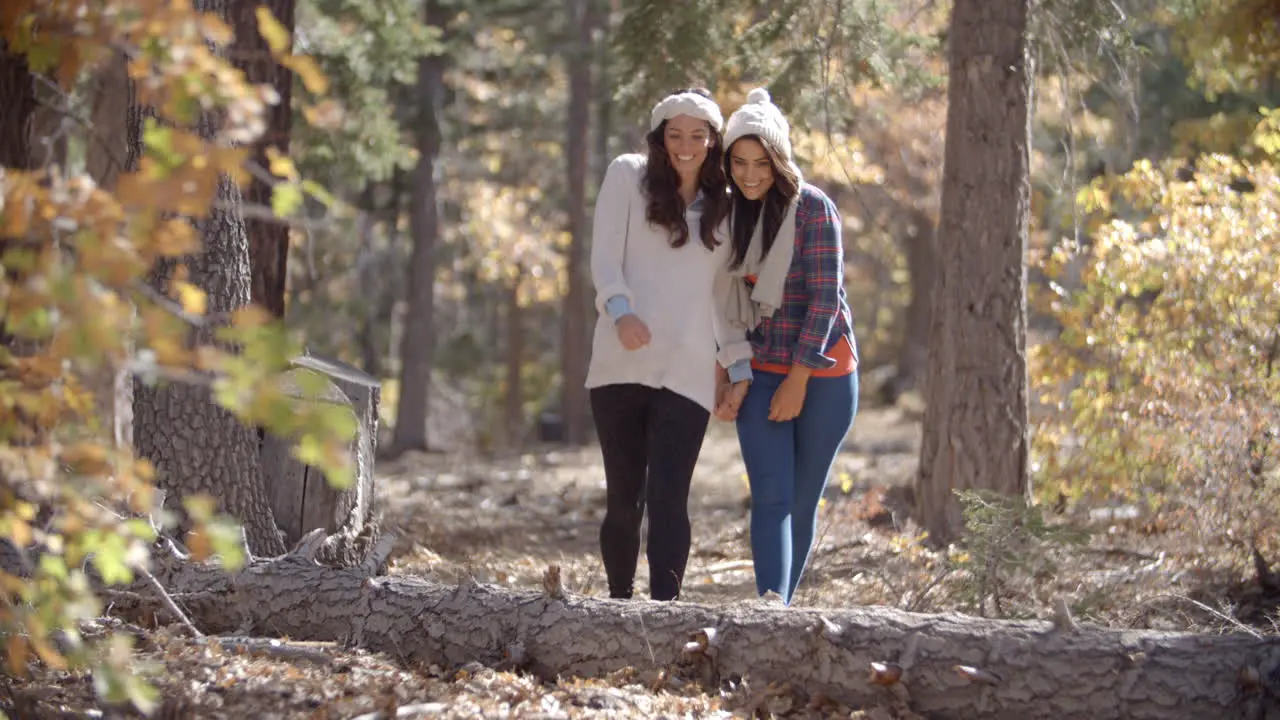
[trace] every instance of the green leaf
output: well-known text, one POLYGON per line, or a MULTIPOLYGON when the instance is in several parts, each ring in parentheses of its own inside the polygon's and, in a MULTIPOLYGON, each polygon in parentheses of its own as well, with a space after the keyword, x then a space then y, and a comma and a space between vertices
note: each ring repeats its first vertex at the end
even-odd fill
POLYGON ((49 34, 44 39, 29 46, 25 52, 26 58, 31 71, 40 74, 44 74, 56 68, 62 53, 61 43, 55 35, 49 34))
POLYGON ((302 463, 318 467, 324 458, 324 449, 320 439, 313 434, 308 433, 300 437, 298 441, 292 449, 292 454, 302 463))
POLYGON ((302 190, 296 183, 280 183, 273 187, 271 204, 273 212, 280 217, 288 217, 301 207, 304 197, 302 190))
POLYGON ((136 518, 125 521, 124 525, 130 531, 133 536, 150 541, 155 540, 155 531, 149 521, 140 518, 136 518))
POLYGON ((181 164, 183 160, 182 156, 173 150, 173 133, 171 129, 159 125, 155 118, 147 117, 144 122, 143 135, 143 143, 149 155, 160 163, 161 169, 167 172, 181 164))
POLYGON ((61 556, 49 554, 42 554, 39 560, 39 568, 42 573, 56 579, 62 580, 66 580, 68 576, 68 570, 65 561, 61 556))
POLYGON ((354 485, 355 479, 355 474, 354 470, 349 463, 345 463, 336 465, 332 463, 326 463, 321 468, 325 475, 327 481, 330 486, 338 490, 345 490, 349 489, 354 485))
POLYGON ((101 544, 95 550, 92 556, 92 563, 102 577, 103 582, 109 585, 124 584, 133 581, 133 573, 127 562, 127 547, 125 538, 118 534, 106 534, 101 539, 101 544))
POLYGON ((312 180, 303 180, 301 184, 303 190, 322 204, 327 208, 332 207, 337 201, 329 191, 317 182, 312 180))

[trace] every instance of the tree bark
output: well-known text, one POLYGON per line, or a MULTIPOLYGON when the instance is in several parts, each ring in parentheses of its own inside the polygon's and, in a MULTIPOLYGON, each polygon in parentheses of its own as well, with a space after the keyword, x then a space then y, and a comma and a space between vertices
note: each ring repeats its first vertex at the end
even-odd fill
MULTIPOLYGON (((5 40, 0 37, 0 167, 18 170, 29 170, 34 166, 34 157, 31 148, 30 128, 36 107, 35 82, 24 55, 10 51, 5 40)), ((14 350, 15 339, 6 332, 4 318, 0 315, 0 344, 14 350)), ((0 237, 0 272, 6 272, 12 278, 12 271, 3 267, 3 257, 9 243, 15 238, 0 237)))
POLYGON ((949 43, 950 58, 946 144, 939 242, 939 281, 935 298, 921 459, 916 491, 920 519, 934 543, 947 543, 959 538, 964 524, 954 490, 989 489, 1005 494, 1029 496, 1027 371, 1025 348, 1026 314, 1026 255, 1029 214, 1029 103, 1033 75, 1027 45, 1028 0, 957 0, 953 7, 949 43))
POLYGON ((10 51, 6 41, 0 37, 0 167, 19 169, 30 169, 33 165, 33 154, 31 150, 30 126, 36 109, 34 77, 30 71, 25 55, 10 51))
MULTIPOLYGON (((182 383, 151 385, 135 380, 133 390, 133 431, 136 453, 155 465, 157 486, 166 492, 166 505, 178 511, 181 499, 204 493, 216 499, 218 509, 240 520, 254 552, 265 555, 281 553, 285 549, 268 502, 259 459, 259 439, 256 431, 244 425, 214 401, 209 386, 182 383)), ((249 257, 243 223, 237 214, 214 210, 207 219, 197 222, 203 241, 203 253, 185 259, 190 281, 206 292, 209 314, 227 313, 249 303, 249 257)), ((239 191, 228 178, 220 180, 217 199, 230 206, 239 203, 239 191)), ((161 292, 165 292, 173 265, 164 263, 153 272, 151 282, 161 292)), ((212 328, 201 330, 198 342, 212 343, 212 328)))
POLYGON ((905 253, 911 285, 911 295, 905 315, 904 335, 897 355, 896 372, 882 389, 882 401, 892 404, 904 393, 916 388, 927 369, 929 358, 929 341, 932 330, 933 292, 937 276, 937 258, 935 244, 936 229, 932 220, 926 213, 918 209, 909 210, 909 225, 899 238, 899 242, 905 253))
MULTIPOLYGON (((437 190, 437 163, 442 140, 442 113, 445 100, 444 71, 447 58, 442 54, 420 57, 416 92, 420 113, 417 125, 419 160, 411 182, 410 218, 413 246, 409 269, 407 309, 404 318, 400 349, 401 362, 398 406, 392 442, 392 454, 427 449, 427 422, 430 382, 434 353, 434 287, 436 271, 436 248, 441 234, 437 190)), ((454 11, 437 0, 426 0, 424 13, 427 25, 444 30, 454 11)))
MULTIPOLYGON (((133 431, 137 453, 155 465, 157 486, 165 491, 166 505, 180 511, 180 499, 203 493, 216 499, 218 509, 237 518, 243 526, 253 552, 265 555, 279 554, 285 549, 268 504, 258 456, 258 433, 240 423, 231 413, 214 403, 209 387, 187 384, 149 385, 137 380, 134 384, 133 431)), ((250 271, 248 243, 243 219, 238 212, 213 209, 207 217, 194 222, 203 240, 203 252, 184 259, 190 281, 206 293, 208 314, 221 317, 250 302, 250 271)), ((133 103, 130 108, 128 169, 135 170, 142 151, 141 128, 147 109, 133 103)), ((224 207, 238 207, 241 200, 239 188, 225 176, 219 182, 217 198, 224 207)), ((164 294, 174 263, 162 262, 152 271, 150 282, 164 294)), ((194 8, 226 18, 227 0, 197 0, 194 8)), ((195 332, 196 343, 213 343, 213 323, 195 332)), ((199 127, 206 138, 212 135, 211 118, 203 118, 199 127)))
MULTIPOLYGON (((255 145, 251 162, 264 169, 268 167, 266 148, 273 146, 284 155, 289 149, 292 119, 291 97, 293 74, 273 59, 267 41, 260 34, 256 17, 256 7, 265 6, 290 33, 292 43, 295 20, 295 0, 233 0, 230 13, 236 38, 228 56, 252 84, 270 84, 279 95, 279 103, 267 110, 267 126, 264 134, 255 145)), ((251 273, 251 301, 265 308, 275 317, 283 318, 286 310, 286 292, 289 228, 283 223, 253 218, 244 220, 249 241, 251 273)), ((272 187, 256 175, 244 190, 244 203, 270 207, 272 187)))
POLYGON ((562 410, 567 441, 578 446, 586 442, 587 418, 586 368, 588 357, 586 329, 587 325, 586 280, 583 265, 587 242, 586 196, 592 76, 592 34, 598 18, 595 0, 566 0, 568 15, 574 37, 567 59, 569 70, 569 100, 566 149, 567 169, 568 224, 571 238, 566 261, 568 288, 564 301, 561 350, 562 372, 562 410))
MULTIPOLYGON (((126 55, 115 53, 103 60, 89 87, 91 129, 85 149, 85 170, 98 186, 105 191, 113 191, 129 157, 129 124, 131 99, 126 55)), ((128 368, 105 366, 85 380, 93 385, 98 415, 110 430, 115 448, 133 447, 133 379, 128 368)))
POLYGON ((377 344, 379 311, 385 291, 380 272, 382 261, 374 246, 374 232, 377 220, 377 209, 374 205, 374 182, 366 181, 357 212, 356 230, 359 241, 359 248, 356 259, 360 292, 360 316, 356 333, 364 371, 375 377, 380 377, 382 370, 382 350, 377 344))
POLYGON ((953 615, 925 615, 874 607, 835 610, 797 609, 756 601, 719 606, 600 599, 567 594, 552 581, 547 592, 512 590, 472 583, 452 587, 409 577, 370 577, 369 568, 334 570, 315 564, 312 550, 254 564, 231 578, 208 567, 183 564, 157 572, 200 628, 208 632, 269 633, 299 640, 338 641, 393 654, 405 662, 434 663, 450 668, 474 661, 491 666, 523 669, 543 677, 598 676, 630 667, 661 668, 712 682, 740 677, 759 689, 774 681, 858 707, 880 705, 895 697, 930 719, 987 718, 1017 720, 1028 718, 1150 719, 1280 717, 1257 710, 1280 698, 1280 638, 1058 627, 1049 622, 992 620, 953 615), (870 682, 872 663, 894 664, 903 670, 895 690, 870 682), (683 648, 709 627, 716 635, 710 650, 689 652, 683 648))

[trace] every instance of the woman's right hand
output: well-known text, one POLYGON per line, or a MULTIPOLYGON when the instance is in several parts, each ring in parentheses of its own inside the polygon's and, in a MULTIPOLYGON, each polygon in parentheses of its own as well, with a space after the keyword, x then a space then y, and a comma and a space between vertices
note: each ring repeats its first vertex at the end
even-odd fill
POLYGON ((637 350, 649 344, 651 336, 648 326, 635 314, 628 314, 618 319, 615 324, 615 329, 622 344, 627 350, 637 350))

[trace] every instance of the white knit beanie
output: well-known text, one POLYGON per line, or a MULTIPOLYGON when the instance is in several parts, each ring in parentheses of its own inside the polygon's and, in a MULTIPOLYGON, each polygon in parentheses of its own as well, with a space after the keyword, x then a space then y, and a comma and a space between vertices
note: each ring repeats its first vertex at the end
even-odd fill
POLYGON ((763 88, 755 88, 748 93, 746 103, 731 115, 726 125, 724 143, 726 150, 740 137, 752 135, 758 136, 780 152, 785 160, 793 164, 789 134, 789 124, 777 106, 772 103, 768 91, 763 88))
POLYGON ((667 96, 655 105, 651 113, 651 130, 656 130, 661 123, 682 114, 703 120, 711 124, 715 131, 719 132, 723 125, 723 118, 719 107, 714 100, 693 92, 682 92, 667 96))

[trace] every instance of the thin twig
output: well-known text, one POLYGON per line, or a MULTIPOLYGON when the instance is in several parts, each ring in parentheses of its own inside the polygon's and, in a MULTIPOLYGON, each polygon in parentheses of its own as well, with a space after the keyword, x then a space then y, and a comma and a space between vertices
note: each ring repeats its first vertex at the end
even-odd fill
POLYGON ((643 619, 643 613, 636 613, 641 626, 644 640, 652 663, 655 667, 657 666, 656 659, 649 638, 648 632, 643 619))
POLYGON ((203 638, 204 634, 198 629, 176 603, 157 578, 145 568, 138 568, 139 572, 152 586, 170 612, 197 638, 203 638))
POLYGON ((1174 599, 1183 601, 1192 604, 1244 632, 1260 640, 1264 637, 1255 630, 1236 619, 1199 601, 1186 596, 1173 594, 1160 594, 1152 598, 1149 602, 1143 604, 1149 604, 1162 599, 1174 599))
POLYGON ((323 641, 317 642, 295 641, 267 638, 227 636, 211 636, 202 639, 204 644, 216 644, 225 650, 232 650, 254 655, 263 655, 289 662, 304 661, 323 666, 332 664, 334 658, 325 650, 336 648, 336 643, 323 641))
POLYGON ((238 203, 229 203, 222 201, 214 201, 211 209, 232 213, 237 213, 244 219, 249 219, 263 222, 300 228, 308 231, 320 229, 328 229, 334 227, 334 222, 329 219, 320 220, 307 217, 292 218, 279 216, 270 208, 264 205, 251 204, 242 202, 238 203))
POLYGON ((930 592, 940 585, 942 581, 955 571, 955 567, 947 567, 934 576, 929 583, 911 602, 906 609, 911 612, 916 612, 921 610, 924 606, 924 600, 930 592))
POLYGON ((138 282, 133 284, 132 288, 170 314, 196 327, 201 328, 212 326, 223 326, 229 323, 232 317, 231 313, 210 313, 199 315, 187 311, 178 303, 161 292, 153 286, 144 282, 138 282))

